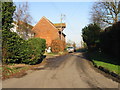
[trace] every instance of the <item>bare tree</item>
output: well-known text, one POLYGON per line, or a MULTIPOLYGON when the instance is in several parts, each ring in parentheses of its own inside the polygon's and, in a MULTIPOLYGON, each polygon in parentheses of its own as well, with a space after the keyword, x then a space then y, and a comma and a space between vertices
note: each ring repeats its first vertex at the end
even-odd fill
POLYGON ((16 7, 16 12, 15 10, 14 17, 15 23, 16 23, 18 27, 17 26, 17 31, 20 36, 25 39, 26 36, 28 36, 28 33, 31 27, 32 26, 28 25, 32 23, 32 18, 29 12, 29 6, 27 2, 26 3, 18 4, 20 5, 16 7))
POLYGON ((73 46, 73 41, 69 40, 68 40, 66 44, 67 47, 73 46))
POLYGON ((118 15, 120 11, 118 9, 118 2, 117 2, 114 0, 112 1, 114 2, 105 1, 107 2, 95 2, 90 13, 91 15, 91 21, 94 23, 96 23, 102 27, 107 26, 105 25, 110 25, 117 22, 118 20, 118 15))
POLYGON ((74 41, 73 46, 75 49, 76 47, 76 43, 74 41))

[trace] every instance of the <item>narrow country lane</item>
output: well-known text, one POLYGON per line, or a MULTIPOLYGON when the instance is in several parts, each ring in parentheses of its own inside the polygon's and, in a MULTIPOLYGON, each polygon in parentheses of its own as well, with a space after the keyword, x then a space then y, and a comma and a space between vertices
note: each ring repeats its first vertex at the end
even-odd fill
POLYGON ((106 77, 99 73, 94 70, 87 60, 83 57, 82 53, 72 53, 67 55, 58 57, 53 59, 49 59, 49 60, 48 64, 44 66, 44 68, 36 70, 20 78, 13 78, 6 80, 2 82, 3 84, 3 88, 99 88, 97 89, 104 88, 118 88, 118 83, 114 81, 111 79, 106 78, 106 77))

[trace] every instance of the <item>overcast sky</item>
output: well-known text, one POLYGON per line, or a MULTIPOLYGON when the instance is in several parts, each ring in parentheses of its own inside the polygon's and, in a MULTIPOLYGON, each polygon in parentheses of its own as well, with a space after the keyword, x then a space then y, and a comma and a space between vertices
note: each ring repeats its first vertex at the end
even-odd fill
MULTIPOLYGON (((60 23, 60 18, 61 14, 64 14, 66 16, 64 20, 62 21, 66 23, 66 29, 65 27, 64 32, 66 35, 66 41, 70 40, 74 41, 77 45, 78 46, 80 46, 80 43, 82 39, 81 35, 81 31, 83 27, 84 27, 90 23, 90 17, 89 13, 93 4, 93 2, 29 2, 29 10, 32 17, 34 21, 32 23, 33 26, 44 16, 50 20, 51 22, 56 23, 60 23)), ((16 2, 14 3, 17 5, 20 3, 16 2)))

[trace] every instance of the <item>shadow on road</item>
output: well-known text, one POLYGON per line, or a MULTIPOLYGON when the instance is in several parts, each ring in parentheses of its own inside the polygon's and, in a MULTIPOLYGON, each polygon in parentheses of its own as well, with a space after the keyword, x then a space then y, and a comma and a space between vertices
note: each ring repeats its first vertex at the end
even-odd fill
POLYGON ((40 64, 46 57, 46 55, 45 55, 41 56, 41 57, 36 64, 40 64))
POLYGON ((46 59, 46 63, 44 67, 48 69, 54 69, 58 68, 61 64, 65 63, 65 59, 66 61, 67 59, 70 55, 69 54, 67 55, 57 56, 53 58, 46 59))

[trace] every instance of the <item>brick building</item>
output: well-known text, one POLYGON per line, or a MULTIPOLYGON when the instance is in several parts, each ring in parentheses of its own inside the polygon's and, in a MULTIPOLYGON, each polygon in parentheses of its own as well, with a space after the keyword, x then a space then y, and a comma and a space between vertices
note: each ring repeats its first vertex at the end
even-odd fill
POLYGON ((54 24, 45 17, 42 17, 38 23, 34 26, 32 30, 35 32, 35 37, 39 37, 45 39, 46 41, 47 46, 51 46, 52 39, 53 40, 57 39, 65 41, 65 36, 66 36, 63 32, 61 34, 61 28, 62 30, 63 31, 66 26, 66 24, 64 23, 56 23, 54 24))

